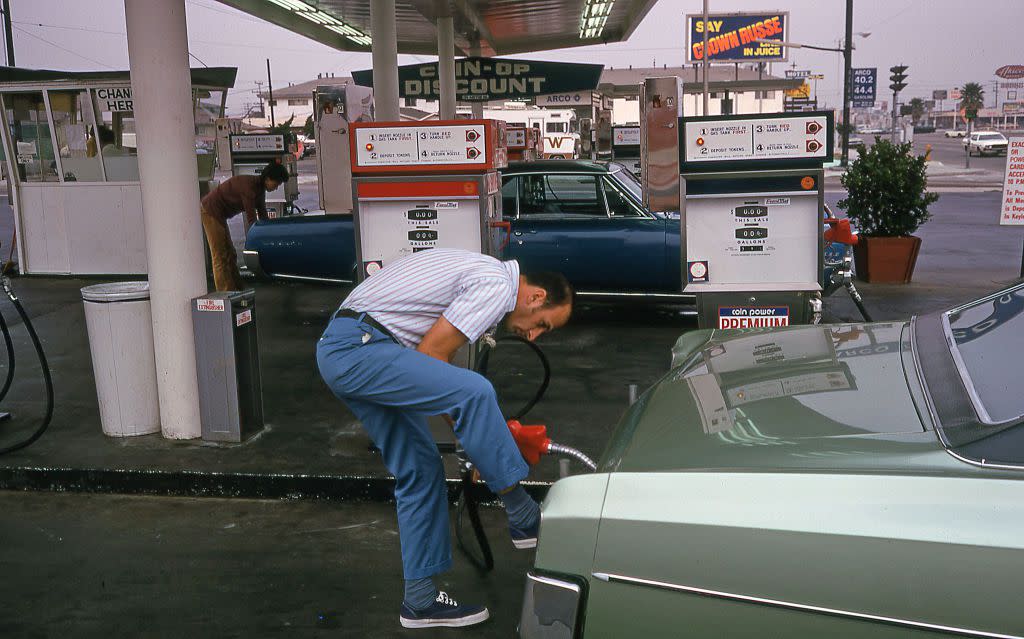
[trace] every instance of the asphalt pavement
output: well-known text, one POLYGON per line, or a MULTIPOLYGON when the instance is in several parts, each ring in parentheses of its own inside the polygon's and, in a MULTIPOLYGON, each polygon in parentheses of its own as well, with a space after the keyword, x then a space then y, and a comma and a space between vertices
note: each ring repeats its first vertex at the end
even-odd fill
POLYGON ((456 599, 488 605, 492 619, 472 629, 402 630, 398 618, 403 586, 393 505, 279 500, 193 499, 0 491, 0 637, 7 639, 77 639, 327 637, 391 638, 415 636, 425 639, 457 636, 502 639, 511 637, 518 620, 526 571, 532 563, 533 552, 513 549, 503 511, 484 508, 482 516, 495 555, 495 571, 482 574, 456 552, 454 569, 437 580, 438 586, 456 599))

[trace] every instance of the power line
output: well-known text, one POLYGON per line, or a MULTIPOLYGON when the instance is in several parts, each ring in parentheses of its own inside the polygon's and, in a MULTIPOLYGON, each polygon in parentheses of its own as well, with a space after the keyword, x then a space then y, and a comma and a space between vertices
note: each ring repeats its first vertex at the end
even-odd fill
POLYGON ((71 54, 94 63, 112 70, 116 70, 115 68, 92 58, 90 58, 77 52, 73 51, 51 41, 45 39, 19 27, 13 26, 14 29, 24 34, 71 54))
POLYGON ((206 63, 193 54, 192 54, 189 50, 188 55, 197 61, 205 67, 210 67, 206 63))

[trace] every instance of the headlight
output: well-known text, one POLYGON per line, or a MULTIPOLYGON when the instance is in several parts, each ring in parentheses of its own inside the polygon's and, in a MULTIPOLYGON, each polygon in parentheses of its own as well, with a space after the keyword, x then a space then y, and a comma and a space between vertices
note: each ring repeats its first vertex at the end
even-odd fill
POLYGON ((518 636, 524 639, 574 639, 581 628, 580 613, 583 596, 583 588, 580 584, 560 578, 541 575, 528 572, 518 636))

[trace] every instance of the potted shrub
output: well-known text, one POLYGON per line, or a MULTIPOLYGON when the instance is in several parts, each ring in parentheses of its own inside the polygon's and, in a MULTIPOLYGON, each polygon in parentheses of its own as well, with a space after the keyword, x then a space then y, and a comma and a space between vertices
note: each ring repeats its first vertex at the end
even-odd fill
POLYGON ((858 157, 840 179, 848 194, 838 205, 857 227, 860 239, 854 250, 857 277, 867 282, 910 283, 921 242, 920 238, 913 235, 920 225, 930 218, 928 207, 938 199, 938 194, 928 193, 925 158, 911 154, 911 144, 893 144, 887 140, 877 138, 871 149, 862 144, 857 147, 858 157))

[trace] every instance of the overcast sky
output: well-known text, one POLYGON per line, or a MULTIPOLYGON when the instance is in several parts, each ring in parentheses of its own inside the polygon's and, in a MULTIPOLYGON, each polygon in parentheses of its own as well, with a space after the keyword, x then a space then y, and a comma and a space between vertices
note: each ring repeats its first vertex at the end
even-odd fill
MULTIPOLYGON (((987 103, 992 104, 994 69, 1007 64, 1024 64, 1021 27, 1024 22, 1024 1, 1014 0, 855 0, 854 32, 871 32, 868 38, 855 37, 854 67, 879 67, 879 100, 886 100, 888 67, 898 63, 909 64, 907 97, 931 97, 932 89, 948 89, 973 80, 985 84, 987 103)), ((247 101, 253 101, 257 81, 266 81, 266 58, 270 56, 275 87, 316 78, 318 71, 345 75, 371 66, 370 55, 337 51, 210 0, 186 0, 190 48, 193 66, 238 66, 238 80, 229 102, 229 111, 239 112, 247 101)), ((17 65, 22 67, 78 70, 128 69, 128 61, 122 0, 11 0, 17 65)), ((596 62, 615 67, 677 65, 684 62, 683 14, 701 11, 699 0, 660 0, 626 43, 559 50, 517 57, 576 62, 596 62)), ((790 10, 791 41, 822 46, 836 46, 844 31, 845 0, 790 0, 782 5, 735 0, 710 0, 711 12, 790 10)), ((819 101, 835 107, 841 98, 841 55, 801 49, 790 51, 790 62, 826 76, 817 86, 819 101)), ((400 64, 430 61, 428 56, 400 56, 400 64)), ((775 63, 774 73, 781 76, 783 63, 775 63)))

